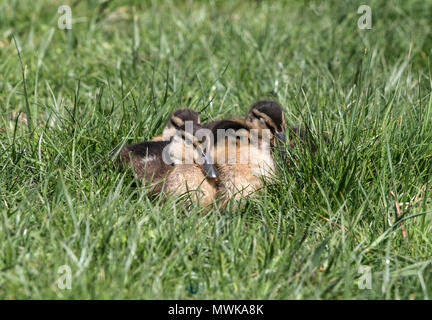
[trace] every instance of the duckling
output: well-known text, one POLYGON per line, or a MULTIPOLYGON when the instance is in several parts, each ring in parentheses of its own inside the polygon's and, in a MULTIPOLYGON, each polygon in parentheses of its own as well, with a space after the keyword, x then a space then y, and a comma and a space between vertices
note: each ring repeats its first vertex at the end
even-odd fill
POLYGON ((175 135, 176 130, 180 127, 187 121, 192 121, 193 123, 200 124, 200 117, 199 113, 194 110, 187 108, 182 109, 178 109, 174 111, 171 115, 169 120, 164 129, 162 135, 154 137, 149 141, 169 141, 171 137, 175 135))
POLYGON ((284 115, 282 107, 278 102, 269 100, 260 100, 252 105, 249 110, 246 116, 245 120, 247 125, 251 128, 257 129, 261 132, 263 130, 270 130, 272 144, 276 144, 275 143, 274 137, 284 142, 286 141, 286 124, 284 115))
POLYGON ((166 178, 163 191, 167 193, 180 195, 188 193, 193 202, 206 206, 216 199, 217 195, 217 186, 216 184, 219 174, 209 155, 209 143, 211 143, 208 131, 198 124, 194 123, 192 130, 188 129, 183 126, 178 129, 167 149, 166 158, 171 159, 174 167, 166 178))
POLYGON ((199 202, 203 205, 209 204, 215 197, 217 191, 215 179, 218 177, 218 173, 214 166, 210 162, 210 158, 201 144, 206 138, 197 139, 193 134, 201 128, 198 124, 188 121, 179 127, 169 141, 148 141, 125 146, 120 150, 117 164, 129 163, 133 168, 138 179, 143 179, 147 184, 151 184, 150 193, 154 193, 163 192, 167 194, 178 195, 189 193, 190 197, 193 202, 199 202))
POLYGON ((225 119, 214 121, 211 124, 213 134, 216 138, 214 150, 215 164, 220 175, 219 192, 225 195, 225 200, 230 197, 238 199, 251 193, 262 187, 262 177, 268 177, 273 175, 275 170, 274 161, 272 155, 273 147, 276 142, 276 138, 285 141, 285 134, 286 126, 282 107, 276 102, 262 100, 252 105, 245 119, 225 119), (225 135, 219 135, 217 132, 221 129, 225 130, 225 135), (227 132, 231 130, 231 135, 227 132))
MULTIPOLYGON (((307 145, 312 153, 315 153, 317 147, 313 141, 309 141, 306 128, 296 125, 292 125, 287 130, 285 119, 281 105, 275 101, 261 100, 252 105, 245 119, 249 126, 256 128, 270 129, 271 135, 277 139, 285 143, 290 147, 294 147, 297 144, 307 145), (288 132, 288 141, 285 139, 288 132)), ((329 143, 329 137, 325 133, 324 140, 329 143)), ((280 154, 284 157, 286 152, 282 149, 280 154)), ((271 141, 274 146, 276 141, 271 141)))
POLYGON ((218 190, 218 195, 224 202, 233 197, 237 200, 244 196, 246 196, 260 188, 261 184, 260 173, 256 163, 250 160, 257 151, 252 145, 250 140, 251 136, 249 127, 241 120, 238 121, 226 119, 220 121, 213 127, 212 131, 215 138, 213 154, 216 169, 220 176, 217 186, 218 190))

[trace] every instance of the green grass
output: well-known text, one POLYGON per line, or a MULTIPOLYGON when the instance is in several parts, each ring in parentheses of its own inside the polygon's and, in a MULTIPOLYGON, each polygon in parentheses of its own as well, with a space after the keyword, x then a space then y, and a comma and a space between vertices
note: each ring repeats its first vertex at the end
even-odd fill
POLYGON ((8 0, 0 2, 0 299, 102 299, 147 298, 226 299, 428 299, 432 297, 432 204, 431 189, 432 122, 431 67, 432 2, 424 1, 282 1, 278 2, 212 1, 205 3, 188 1, 70 1, 74 22, 72 30, 59 30, 57 8, 66 1, 34 1, 8 0), (129 172, 117 172, 107 160, 108 152, 118 145, 148 139, 161 132, 168 115, 175 108, 188 106, 201 111, 203 120, 244 114, 251 103, 266 96, 281 101, 289 124, 303 124, 319 147, 315 155, 302 145, 289 150, 289 160, 280 164, 279 178, 267 182, 266 192, 246 200, 242 206, 233 203, 226 209, 215 208, 205 214, 198 205, 187 209, 179 199, 148 198, 144 188, 135 186, 129 172), (357 9, 362 3, 372 6, 372 30, 357 29, 357 9), (72 271, 72 290, 61 290, 57 285, 59 266, 68 265, 72 271), (371 266, 372 288, 366 291, 358 287, 360 266, 371 266), (24 80, 14 36, 19 49, 25 74, 24 80), (401 220, 397 218, 396 203, 400 203, 401 220), (401 222, 407 234, 403 238, 401 222))

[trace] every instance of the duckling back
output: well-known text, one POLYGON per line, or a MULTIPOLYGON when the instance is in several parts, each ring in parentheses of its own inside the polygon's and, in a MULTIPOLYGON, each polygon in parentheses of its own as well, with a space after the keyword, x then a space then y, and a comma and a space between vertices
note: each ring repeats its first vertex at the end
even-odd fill
POLYGON ((162 157, 163 150, 168 146, 169 142, 163 141, 146 141, 140 143, 132 144, 124 146, 120 151, 116 159, 116 164, 120 166, 127 165, 132 167, 135 175, 138 179, 143 180, 148 184, 155 183, 154 187, 150 191, 155 192, 160 191, 161 187, 161 182, 168 174, 172 169, 170 164, 167 164, 162 157))

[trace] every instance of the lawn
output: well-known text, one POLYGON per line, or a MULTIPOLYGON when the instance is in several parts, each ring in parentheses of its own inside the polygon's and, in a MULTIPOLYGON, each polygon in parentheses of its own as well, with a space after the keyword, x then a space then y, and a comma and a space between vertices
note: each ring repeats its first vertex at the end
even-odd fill
POLYGON ((4 0, 0 2, 0 299, 430 299, 432 295, 432 157, 432 82, 430 60, 432 45, 432 3, 428 1, 195 1, 56 1, 4 0), (205 211, 197 205, 187 207, 181 198, 148 197, 145 186, 134 180, 130 171, 116 171, 108 159, 108 152, 123 143, 143 141, 161 133, 171 111, 182 106, 199 110, 203 121, 229 116, 243 116, 251 104, 261 98, 277 99, 283 106, 287 123, 307 127, 307 140, 319 147, 314 154, 305 143, 287 149, 288 159, 278 161, 278 177, 266 181, 263 191, 243 201, 205 211), (363 4, 371 6, 372 29, 359 29, 357 9, 363 4), (70 6, 73 20, 72 29, 60 29, 57 22, 66 14, 57 10, 63 3, 70 6))

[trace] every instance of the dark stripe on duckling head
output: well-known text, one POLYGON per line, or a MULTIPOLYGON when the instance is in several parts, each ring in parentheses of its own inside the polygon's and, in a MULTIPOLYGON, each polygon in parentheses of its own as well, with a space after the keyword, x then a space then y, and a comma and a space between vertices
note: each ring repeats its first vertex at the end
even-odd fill
POLYGON ((280 131, 284 130, 285 122, 282 107, 279 103, 275 101, 266 100, 262 100, 253 104, 249 110, 248 115, 254 116, 258 118, 261 117, 265 119, 268 124, 272 126, 275 130, 280 131))
POLYGON ((179 109, 175 111, 174 111, 170 119, 171 124, 176 128, 178 128, 182 126, 187 121, 191 121, 195 124, 199 124, 200 122, 200 117, 199 113, 193 110, 189 109, 179 109))
POLYGON ((192 142, 194 146, 195 147, 199 146, 199 144, 203 141, 199 141, 195 136, 196 132, 201 129, 204 129, 201 125, 196 123, 192 123, 192 125, 186 126, 188 125, 184 124, 178 127, 177 130, 183 139, 192 142), (187 129, 192 129, 192 132, 191 132, 187 129))

